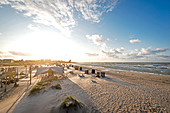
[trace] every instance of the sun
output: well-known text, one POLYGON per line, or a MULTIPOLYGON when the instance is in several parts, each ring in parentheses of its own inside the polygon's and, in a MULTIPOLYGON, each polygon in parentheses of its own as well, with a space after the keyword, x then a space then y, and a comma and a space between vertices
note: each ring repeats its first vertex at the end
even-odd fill
POLYGON ((38 32, 34 32, 27 34, 26 34, 22 37, 15 41, 12 45, 14 48, 12 49, 14 49, 21 52, 31 53, 33 55, 28 58, 35 59, 57 59, 68 60, 74 57, 74 58, 79 57, 80 53, 80 52, 77 51, 82 51, 80 47, 78 46, 76 42, 67 37, 62 35, 55 32, 49 31, 36 31, 38 32))

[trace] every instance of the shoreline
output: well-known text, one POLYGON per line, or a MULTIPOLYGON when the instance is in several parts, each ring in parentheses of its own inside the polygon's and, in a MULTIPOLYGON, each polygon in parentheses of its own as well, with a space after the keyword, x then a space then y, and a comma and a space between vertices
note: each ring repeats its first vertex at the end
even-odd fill
POLYGON ((141 73, 154 75, 159 76, 157 75, 164 76, 170 76, 170 74, 165 74, 153 73, 142 71, 137 71, 129 70, 117 69, 106 67, 99 66, 87 65, 76 63, 71 63, 71 64, 80 66, 89 68, 100 69, 111 71, 113 70, 114 71, 125 71, 130 72, 141 73))

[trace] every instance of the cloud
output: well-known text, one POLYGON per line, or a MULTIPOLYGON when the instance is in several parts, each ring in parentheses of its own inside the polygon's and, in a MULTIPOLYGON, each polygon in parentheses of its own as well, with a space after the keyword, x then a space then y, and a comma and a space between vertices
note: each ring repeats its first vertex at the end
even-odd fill
POLYGON ((2 35, 1 31, 0 33, 0 37, 2 35))
POLYGON ((0 58, 13 58, 15 57, 6 52, 2 51, 0 51, 0 58))
POLYGON ((101 45, 101 44, 103 41, 103 37, 104 36, 100 35, 94 34, 96 35, 93 35, 89 36, 91 35, 86 35, 86 38, 90 40, 92 40, 93 43, 97 45, 101 45))
POLYGON ((117 4, 118 0, 79 0, 81 1, 76 0, 75 3, 75 7, 78 12, 79 10, 85 20, 89 20, 94 22, 98 22, 96 23, 100 22, 100 18, 104 12, 108 12, 113 10, 113 9, 117 4))
POLYGON ((108 57, 117 58, 119 57, 114 53, 116 52, 106 51, 102 50, 102 53, 108 57))
POLYGON ((26 53, 13 51, 9 51, 9 53, 15 56, 31 56, 31 54, 30 53, 26 53))
POLYGON ((137 39, 132 39, 134 40, 129 40, 129 42, 133 44, 134 43, 141 42, 141 40, 137 39))
POLYGON ((139 51, 138 55, 149 55, 156 54, 162 52, 164 52, 168 50, 168 48, 156 48, 156 50, 151 50, 151 47, 148 48, 144 49, 146 48, 142 48, 140 52, 139 51))
POLYGON ((86 20, 94 22, 100 22, 100 17, 101 17, 103 13, 108 13, 106 12, 112 11, 117 4, 118 0, 0 0, 0 5, 4 4, 7 5, 12 5, 10 6, 23 14, 27 17, 31 17, 35 23, 42 24, 48 26, 52 26, 64 33, 69 35, 71 33, 73 26, 74 28, 77 24, 76 17, 74 16, 78 15, 82 15, 82 19, 83 18, 86 20))
POLYGON ((170 60, 170 55, 158 55, 159 58, 167 59, 170 60))
POLYGON ((0 58, 16 58, 14 56, 6 54, 0 54, 0 58))
POLYGON ((102 50, 102 53, 108 57, 117 58, 118 58, 122 55, 120 54, 123 54, 124 48, 122 47, 120 48, 116 48, 118 49, 113 48, 109 50, 111 51, 108 51, 102 50))
POLYGON ((139 50, 140 49, 131 50, 131 52, 127 53, 123 53, 123 56, 130 58, 140 58, 149 57, 149 56, 158 54, 162 52, 164 52, 168 50, 168 48, 157 48, 154 50, 150 48, 152 47, 147 47, 149 48, 142 48, 139 50))
POLYGON ((5 52, 1 51, 0 50, 0 54, 3 54, 5 52))
POLYGON ((168 48, 155 48, 157 49, 153 52, 164 52, 168 50, 168 48))
POLYGON ((30 23, 27 27, 32 30, 35 31, 39 31, 41 30, 37 27, 31 24, 30 23))
POLYGON ((123 54, 121 53, 125 50, 124 49, 123 47, 115 49, 114 48, 110 50, 114 53, 117 54, 123 54))
POLYGON ((85 53, 90 57, 100 56, 98 55, 100 54, 92 53, 85 53))
POLYGON ((106 42, 109 41, 109 38, 104 39, 103 36, 104 35, 99 35, 95 34, 93 35, 89 36, 91 35, 86 35, 86 38, 92 41, 95 45, 100 46, 103 48, 106 48, 107 46, 106 42))
POLYGON ((9 0, 1 0, 0 2, 0 6, 2 4, 8 5, 6 4, 10 4, 11 3, 7 1, 9 0))

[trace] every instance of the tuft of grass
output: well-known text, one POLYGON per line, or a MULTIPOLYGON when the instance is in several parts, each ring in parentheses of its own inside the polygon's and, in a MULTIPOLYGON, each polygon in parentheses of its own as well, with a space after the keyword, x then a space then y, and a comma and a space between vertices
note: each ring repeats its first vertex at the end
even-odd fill
POLYGON ((60 109, 65 109, 74 108, 78 109, 76 108, 80 108, 84 105, 76 99, 71 96, 66 96, 64 100, 61 102, 60 109))
MULTIPOLYGON (((52 81, 57 81, 58 79, 58 78, 54 76, 50 76, 52 77, 49 77, 46 79, 37 83, 30 91, 29 94, 29 96, 37 93, 41 91, 40 90, 44 89, 45 87, 46 86, 50 84, 51 84, 52 81)), ((59 85, 55 84, 57 85, 52 86, 52 88, 61 89, 60 83, 59 85)))
POLYGON ((57 84, 51 86, 52 89, 61 89, 61 85, 57 83, 57 84))
POLYGON ((30 90, 29 95, 29 96, 37 93, 41 90, 45 88, 45 86, 51 84, 51 82, 46 80, 44 81, 39 82, 30 90))
POLYGON ((51 83, 51 82, 46 80, 44 81, 38 82, 37 85, 41 86, 45 86, 51 83))
POLYGON ((38 92, 45 87, 41 86, 42 85, 36 85, 30 90, 29 95, 29 96, 34 94, 38 92))

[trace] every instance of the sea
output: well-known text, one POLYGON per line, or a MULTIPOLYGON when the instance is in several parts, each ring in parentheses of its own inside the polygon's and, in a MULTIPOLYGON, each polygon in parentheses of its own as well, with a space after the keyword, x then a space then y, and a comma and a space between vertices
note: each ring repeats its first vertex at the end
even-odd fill
POLYGON ((112 69, 119 71, 128 71, 142 73, 147 73, 159 75, 169 75, 170 77, 170 62, 78 62, 78 64, 88 66, 92 66, 90 67, 96 68, 100 67, 110 70, 114 70, 112 69))

